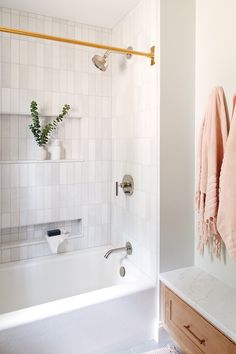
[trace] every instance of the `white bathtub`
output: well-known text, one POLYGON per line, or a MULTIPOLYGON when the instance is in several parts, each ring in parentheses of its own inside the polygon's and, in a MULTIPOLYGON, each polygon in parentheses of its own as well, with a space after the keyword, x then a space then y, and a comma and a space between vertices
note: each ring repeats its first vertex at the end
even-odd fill
POLYGON ((108 247, 99 248, 67 254, 41 258, 36 260, 0 265, 0 354, 69 354, 106 353, 113 354, 126 347, 153 337, 156 313, 155 284, 126 260, 121 260, 121 255, 112 254, 107 261, 103 256, 108 247), (122 279, 119 274, 120 263, 126 267, 126 276, 122 279))

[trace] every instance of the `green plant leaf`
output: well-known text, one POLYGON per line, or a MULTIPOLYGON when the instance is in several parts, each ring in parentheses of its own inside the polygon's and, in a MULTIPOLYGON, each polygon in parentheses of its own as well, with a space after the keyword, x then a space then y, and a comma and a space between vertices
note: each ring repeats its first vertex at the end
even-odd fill
POLYGON ((66 117, 70 109, 70 105, 66 104, 63 106, 62 111, 53 121, 47 124, 42 128, 40 124, 38 109, 38 106, 36 101, 32 101, 30 107, 31 116, 32 118, 32 122, 29 126, 29 128, 33 134, 36 142, 39 146, 44 146, 48 143, 50 135, 51 135, 53 131, 57 129, 58 124, 63 121, 66 117))

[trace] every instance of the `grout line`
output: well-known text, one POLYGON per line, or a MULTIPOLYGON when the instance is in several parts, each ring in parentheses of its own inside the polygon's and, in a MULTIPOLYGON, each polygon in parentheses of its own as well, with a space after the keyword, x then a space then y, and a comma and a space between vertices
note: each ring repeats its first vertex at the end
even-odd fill
MULTIPOLYGON (((16 248, 26 246, 42 244, 46 244, 48 243, 47 240, 40 240, 38 241, 31 241, 27 242, 23 241, 10 242, 0 245, 0 250, 2 250, 12 248, 16 248)), ((83 234, 78 234, 80 235, 73 235, 68 237, 68 241, 70 239, 74 239, 83 237, 83 234)))

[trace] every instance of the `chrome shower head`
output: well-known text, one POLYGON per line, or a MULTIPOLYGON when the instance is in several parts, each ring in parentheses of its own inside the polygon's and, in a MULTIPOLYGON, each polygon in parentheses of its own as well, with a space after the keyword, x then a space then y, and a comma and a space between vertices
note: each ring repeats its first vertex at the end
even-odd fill
POLYGON ((102 56, 98 55, 94 55, 92 59, 93 62, 96 67, 100 70, 104 72, 105 72, 108 66, 108 64, 107 59, 110 53, 110 51, 106 51, 104 55, 102 56))

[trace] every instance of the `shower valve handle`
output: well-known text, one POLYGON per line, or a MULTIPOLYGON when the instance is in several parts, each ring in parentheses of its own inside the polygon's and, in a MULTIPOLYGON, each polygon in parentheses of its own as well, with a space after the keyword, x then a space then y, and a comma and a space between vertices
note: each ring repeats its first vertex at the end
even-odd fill
POLYGON ((116 196, 118 196, 119 192, 119 187, 121 187, 126 195, 132 195, 134 190, 134 184, 132 176, 128 175, 125 175, 123 178, 121 183, 117 182, 116 183, 116 196))
MULTIPOLYGON (((116 181, 116 196, 118 196, 119 188, 119 187, 123 189, 131 187, 131 183, 120 183, 116 181)), ((128 193, 124 191, 124 193, 128 194, 130 193, 128 193)))
POLYGON ((119 186, 119 182, 117 180, 116 182, 116 196, 118 196, 119 186))

